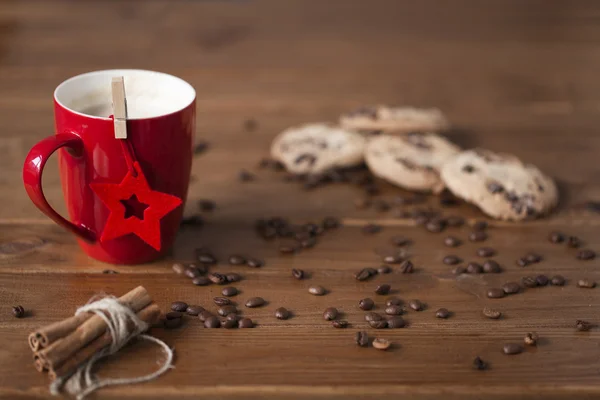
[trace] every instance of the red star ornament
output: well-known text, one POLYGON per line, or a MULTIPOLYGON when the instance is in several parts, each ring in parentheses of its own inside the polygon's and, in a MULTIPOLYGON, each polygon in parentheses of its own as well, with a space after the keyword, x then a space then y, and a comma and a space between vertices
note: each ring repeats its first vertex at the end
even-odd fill
POLYGON ((160 220, 170 212, 182 204, 182 200, 176 196, 152 190, 149 186, 141 168, 138 162, 134 162, 132 165, 137 175, 130 170, 120 184, 104 183, 91 183, 90 187, 111 212, 104 227, 100 240, 103 242, 132 233, 138 237, 158 251, 161 247, 160 220), (126 206, 128 201, 136 201, 136 197, 138 202, 146 206, 142 211, 142 220, 136 215, 141 213, 131 212, 126 206))

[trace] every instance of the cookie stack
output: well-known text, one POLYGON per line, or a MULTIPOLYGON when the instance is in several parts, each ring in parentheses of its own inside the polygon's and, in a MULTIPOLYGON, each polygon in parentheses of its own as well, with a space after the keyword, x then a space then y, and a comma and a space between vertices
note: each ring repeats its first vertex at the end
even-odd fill
POLYGON ((362 108, 340 116, 339 125, 318 123, 289 128, 276 137, 271 146, 271 156, 284 164, 287 170, 293 173, 307 175, 323 173, 332 169, 351 167, 365 162, 372 174, 402 188, 415 191, 439 193, 446 188, 456 196, 476 205, 489 216, 499 219, 515 221, 534 218, 547 214, 558 203, 558 192, 554 181, 533 165, 525 164, 513 155, 495 153, 488 150, 479 149, 463 150, 438 133, 448 128, 449 124, 442 112, 436 109, 420 109, 405 107, 390 107, 382 105, 362 108))

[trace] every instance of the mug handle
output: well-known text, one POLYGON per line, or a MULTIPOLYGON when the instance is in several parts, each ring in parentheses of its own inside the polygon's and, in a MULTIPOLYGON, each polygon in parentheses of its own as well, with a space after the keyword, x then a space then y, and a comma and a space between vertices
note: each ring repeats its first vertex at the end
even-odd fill
POLYGON ((44 166, 51 155, 58 149, 62 147, 67 147, 79 155, 83 155, 83 142, 77 135, 69 133, 63 133, 47 137, 33 146, 26 158, 23 169, 23 180, 27 193, 34 204, 45 214, 58 224, 83 239, 89 242, 96 242, 97 235, 90 229, 82 224, 75 224, 65 219, 52 208, 45 198, 42 188, 42 174, 44 166))

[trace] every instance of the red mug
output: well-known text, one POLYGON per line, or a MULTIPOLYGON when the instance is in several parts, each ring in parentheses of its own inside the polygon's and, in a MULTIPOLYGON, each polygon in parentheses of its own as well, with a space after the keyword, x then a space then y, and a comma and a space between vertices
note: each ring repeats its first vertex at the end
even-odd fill
POLYGON ((33 203, 50 218, 76 235, 81 248, 91 257, 101 261, 116 264, 137 264, 152 261, 164 255, 172 245, 179 227, 187 194, 192 164, 192 145, 195 129, 195 91, 190 84, 177 77, 153 71, 124 69, 90 72, 70 78, 59 85, 54 92, 54 102, 56 134, 42 140, 31 149, 24 164, 23 177, 26 190, 33 203), (103 241, 99 240, 111 212, 91 188, 90 184, 100 182, 120 183, 129 171, 120 140, 115 138, 112 110, 111 83, 112 77, 123 76, 127 101, 127 140, 132 148, 151 189, 181 198, 182 204, 160 219, 160 251, 154 248, 133 233, 103 241), (62 187, 70 221, 61 216, 48 204, 42 189, 42 171, 49 157, 57 150, 62 187))

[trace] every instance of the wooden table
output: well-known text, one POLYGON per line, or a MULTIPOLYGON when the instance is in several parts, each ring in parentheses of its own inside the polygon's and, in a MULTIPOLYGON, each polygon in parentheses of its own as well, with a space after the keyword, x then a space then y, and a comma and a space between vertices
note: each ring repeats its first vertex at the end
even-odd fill
MULTIPOLYGON (((0 165, 1 169, 0 220, 0 398, 48 398, 48 379, 33 370, 25 336, 34 328, 66 317, 98 291, 120 294, 142 284, 165 310, 174 299, 208 305, 219 287, 196 287, 170 270, 173 261, 191 259, 195 246, 208 246, 222 259, 235 252, 266 259, 261 269, 219 266, 220 271, 238 270, 244 275, 238 300, 260 295, 269 301, 266 307, 243 311, 259 324, 252 330, 208 330, 191 317, 181 329, 151 331, 176 349, 176 368, 152 383, 101 390, 96 398, 272 398, 497 398, 600 398, 600 330, 575 332, 576 318, 599 323, 600 289, 578 289, 574 283, 581 278, 600 279, 600 260, 576 261, 573 250, 546 241, 552 229, 580 236, 590 248, 600 249, 600 215, 586 208, 586 202, 600 199, 600 94, 600 45, 599 4, 592 2, 380 0, 271 1, 13 1, 0 2, 0 165), (171 258, 143 266, 115 267, 92 261, 80 252, 72 236, 50 222, 27 200, 20 174, 25 154, 34 143, 52 132, 52 90, 63 79, 87 71, 118 67, 155 69, 178 75, 192 83, 198 92, 198 137, 210 141, 210 151, 195 158, 187 214, 195 213, 197 199, 210 198, 219 204, 200 230, 181 230, 171 258), (516 154, 555 177, 561 187, 562 205, 550 218, 523 224, 492 223, 487 244, 497 249, 504 273, 455 277, 440 260, 449 251, 441 244, 445 234, 431 234, 407 220, 392 219, 389 214, 355 209, 352 200, 363 193, 352 185, 336 185, 309 192, 281 180, 280 175, 255 168, 274 135, 291 124, 334 119, 342 112, 363 104, 380 103, 440 107, 456 126, 451 138, 466 147, 480 146, 516 154), (300 223, 332 215, 342 218, 346 226, 323 237, 316 248, 291 257, 279 256, 276 242, 266 243, 253 234, 253 220, 275 214, 300 223), (372 293, 376 283, 389 282, 404 301, 417 297, 428 304, 426 311, 408 313, 409 328, 383 331, 367 328, 356 302, 364 296, 376 297, 379 308, 384 300, 372 293), (393 234, 404 234, 415 241, 410 250, 418 271, 409 276, 395 272, 362 284, 351 276, 358 268, 380 264, 379 253, 393 234), (501 300, 487 300, 485 288, 539 273, 566 275, 567 286, 533 289, 501 300), (386 352, 354 345, 354 332, 361 330, 393 340, 395 346, 386 352), (501 354, 504 342, 520 342, 528 330, 540 333, 540 345, 514 357, 501 354), (320 316, 328 305, 340 308, 352 326, 336 330, 320 316), (514 259, 530 251, 540 252, 545 260, 527 268, 516 267, 514 259), (380 234, 365 237, 359 228, 371 220, 386 225, 380 234), (480 311, 488 304, 504 311, 504 319, 484 320, 480 311), (243 167, 257 173, 256 182, 237 183, 236 174, 243 167), (289 321, 276 321, 273 310, 284 305, 295 313, 289 321), (331 292, 322 298, 309 295, 305 289, 312 284, 324 285, 331 292), (311 278, 300 282, 290 277, 290 268, 305 268, 311 278), (488 371, 475 371, 471 363, 477 354, 490 363, 488 371), (21 303, 31 316, 15 320, 10 307, 21 303), (454 312, 448 321, 433 318, 439 306, 454 312), (252 133, 242 128, 248 117, 260 123, 252 133), (101 273, 110 268, 120 272, 114 276, 101 273)), ((132 375, 152 370, 160 353, 152 347, 137 344, 101 368, 103 376, 132 375)), ((56 166, 52 165, 45 174, 45 190, 52 204, 65 213, 56 166)), ((443 211, 475 219, 483 216, 471 206, 461 205, 443 211)), ((466 260, 475 260, 476 244, 468 243, 452 251, 466 260)), ((406 193, 381 183, 384 198, 406 193)), ((452 232, 465 239, 468 227, 452 232)))

